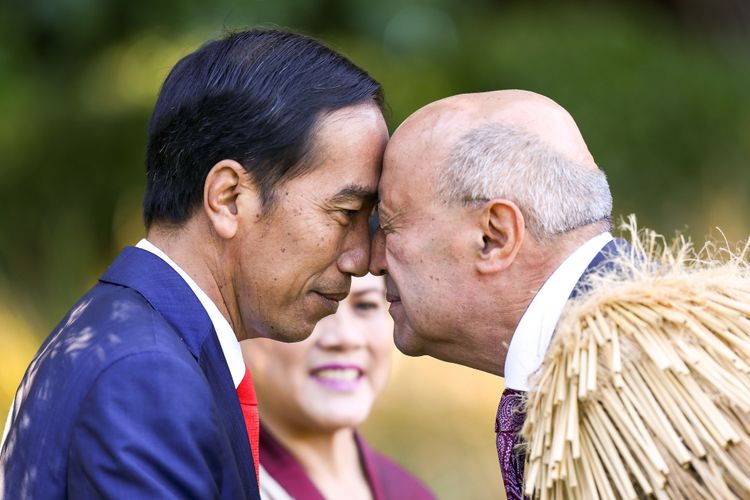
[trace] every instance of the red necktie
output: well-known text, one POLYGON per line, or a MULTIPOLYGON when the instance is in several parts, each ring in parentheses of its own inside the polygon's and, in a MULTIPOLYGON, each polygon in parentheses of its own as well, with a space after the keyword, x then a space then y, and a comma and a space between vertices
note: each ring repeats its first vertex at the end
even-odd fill
POLYGON ((250 371, 246 365, 245 375, 237 388, 238 397, 242 411, 250 443, 256 474, 256 478, 259 478, 259 419, 257 403, 257 399, 250 371))

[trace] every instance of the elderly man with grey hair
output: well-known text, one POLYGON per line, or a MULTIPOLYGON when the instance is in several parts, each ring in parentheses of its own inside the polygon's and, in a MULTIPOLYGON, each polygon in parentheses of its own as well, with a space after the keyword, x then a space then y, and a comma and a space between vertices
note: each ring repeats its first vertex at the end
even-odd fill
POLYGON ((617 251, 618 244, 610 235, 612 200, 606 177, 596 165, 571 115, 548 98, 527 91, 509 90, 449 97, 416 111, 397 129, 387 147, 379 187, 380 228, 374 237, 370 269, 373 274, 386 274, 390 310, 395 322, 394 341, 402 352, 416 356, 423 354, 505 377, 505 388, 496 419, 497 447, 508 498, 522 498, 523 457, 515 446, 524 415, 521 403, 530 375, 540 367, 564 305, 580 288, 582 277, 606 260, 607 255, 617 251))

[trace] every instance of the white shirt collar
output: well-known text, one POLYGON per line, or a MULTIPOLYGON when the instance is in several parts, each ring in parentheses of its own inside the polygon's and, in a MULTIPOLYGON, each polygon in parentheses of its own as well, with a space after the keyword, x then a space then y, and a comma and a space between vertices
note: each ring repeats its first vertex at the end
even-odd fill
POLYGON ((238 387, 245 374, 246 367, 242 355, 241 347, 231 326, 227 320, 221 313, 215 304, 208 296, 195 282, 191 277, 160 249, 146 239, 141 239, 136 246, 141 249, 151 252, 162 259, 180 275, 194 293, 206 311, 213 325, 235 386, 238 387))
POLYGON ((551 275, 538 292, 523 315, 512 337, 505 362, 505 374, 504 383, 506 388, 522 391, 529 391, 528 379, 541 365, 563 309, 570 295, 587 267, 597 254, 612 238, 611 233, 605 232, 589 240, 572 253, 551 275))

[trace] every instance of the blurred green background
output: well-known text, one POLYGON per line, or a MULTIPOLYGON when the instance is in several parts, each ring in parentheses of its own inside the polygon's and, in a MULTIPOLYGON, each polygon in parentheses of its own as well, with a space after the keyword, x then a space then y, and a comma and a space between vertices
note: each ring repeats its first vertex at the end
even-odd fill
MULTIPOLYGON (((143 234, 140 217, 146 123, 162 80, 178 58, 225 31, 254 25, 283 26, 318 37, 366 68, 385 85, 391 129, 421 105, 452 94, 507 88, 526 88, 552 97, 572 113, 612 186, 616 216, 636 212, 640 223, 670 235, 679 229, 700 241, 718 225, 731 243, 747 237, 750 227, 750 3, 745 0, 560 1, 439 0, 416 2, 393 0, 252 0, 240 1, 10 0, 0 6, 0 249, 0 408, 6 408, 27 364, 42 339, 81 293, 86 290, 124 245, 135 243, 143 234)), ((398 355, 392 382, 365 430, 377 446, 399 458, 445 498, 497 498, 501 493, 494 446, 493 418, 502 383, 499 379, 426 359, 407 359, 398 355)))

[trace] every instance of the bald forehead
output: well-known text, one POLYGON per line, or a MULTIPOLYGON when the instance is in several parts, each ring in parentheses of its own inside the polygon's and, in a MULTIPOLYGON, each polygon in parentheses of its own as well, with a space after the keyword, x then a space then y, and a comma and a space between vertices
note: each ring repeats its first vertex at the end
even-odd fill
POLYGON ((435 166, 446 159, 456 142, 471 131, 489 123, 498 123, 518 128, 535 135, 551 148, 575 163, 585 167, 597 168, 575 122, 568 112, 549 98, 528 91, 512 90, 498 91, 454 96, 431 103, 411 115, 394 133, 386 153, 386 158, 405 155, 420 155, 435 166))
POLYGON ((449 155, 452 147, 460 136, 456 135, 463 128, 458 126, 457 120, 470 120, 469 114, 466 109, 461 109, 458 102, 452 103, 442 100, 420 109, 405 120, 394 133, 386 148, 383 167, 383 176, 407 176, 418 175, 422 181, 434 178, 435 167, 449 155))

